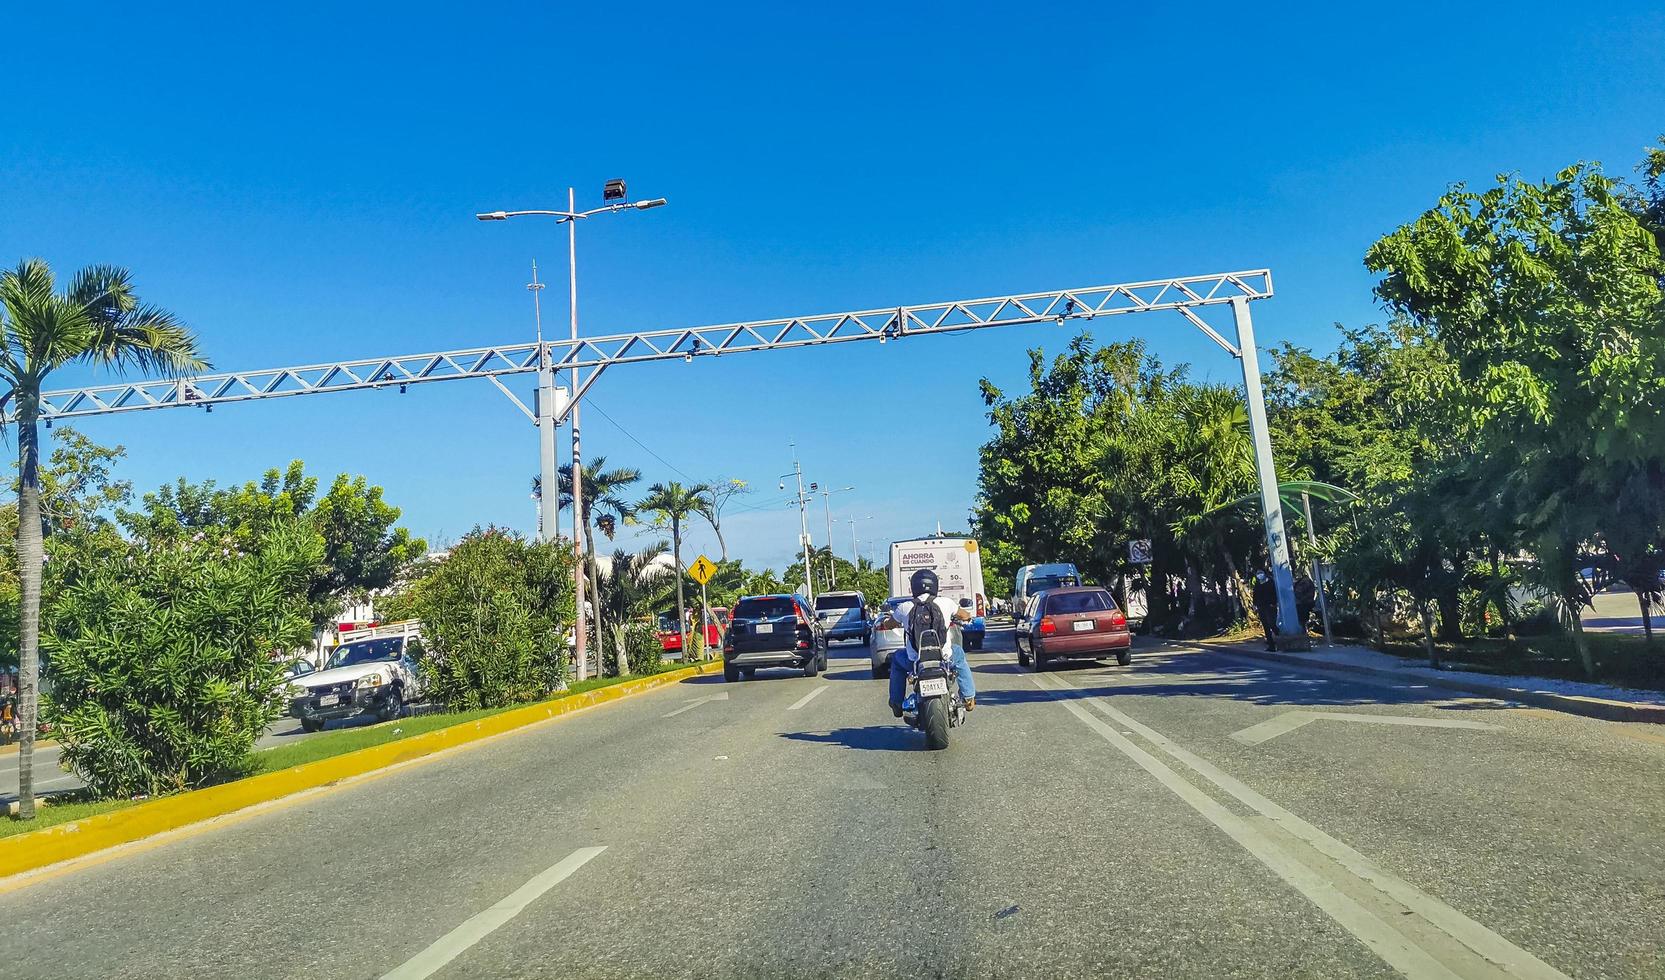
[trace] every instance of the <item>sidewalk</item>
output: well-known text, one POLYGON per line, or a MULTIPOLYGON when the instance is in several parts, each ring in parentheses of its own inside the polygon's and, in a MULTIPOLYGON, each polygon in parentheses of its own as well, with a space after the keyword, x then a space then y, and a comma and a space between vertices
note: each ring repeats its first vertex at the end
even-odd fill
POLYGON ((1435 669, 1359 646, 1318 647, 1309 652, 1267 652, 1257 641, 1197 640, 1180 643, 1233 655, 1304 667, 1376 676, 1523 703, 1590 717, 1612 720, 1665 724, 1665 692, 1631 689, 1601 684, 1533 677, 1435 669))

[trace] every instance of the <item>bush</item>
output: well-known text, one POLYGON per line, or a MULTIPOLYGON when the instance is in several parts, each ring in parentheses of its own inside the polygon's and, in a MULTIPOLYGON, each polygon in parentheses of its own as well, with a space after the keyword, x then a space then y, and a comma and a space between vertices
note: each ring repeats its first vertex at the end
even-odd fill
POLYGON ((283 654, 309 644, 312 634, 306 611, 307 586, 324 553, 322 539, 308 528, 291 522, 275 524, 244 549, 204 534, 168 541, 126 540, 113 533, 91 536, 56 548, 47 573, 53 584, 43 616, 42 647, 50 659, 51 694, 43 699, 46 720, 54 727, 64 762, 100 797, 176 792, 247 772, 254 744, 277 713, 283 654))
POLYGON ((536 700, 561 687, 566 675, 567 633, 573 620, 570 552, 557 542, 528 543, 517 533, 493 527, 472 532, 400 599, 401 606, 422 620, 426 649, 421 665, 429 697, 453 711, 495 707, 536 700))
MULTIPOLYGON (((624 638, 631 674, 649 674, 658 672, 663 664, 663 646, 653 624, 636 621, 624 625, 624 638)), ((617 674, 616 636, 610 636, 602 648, 602 668, 605 675, 617 674)))

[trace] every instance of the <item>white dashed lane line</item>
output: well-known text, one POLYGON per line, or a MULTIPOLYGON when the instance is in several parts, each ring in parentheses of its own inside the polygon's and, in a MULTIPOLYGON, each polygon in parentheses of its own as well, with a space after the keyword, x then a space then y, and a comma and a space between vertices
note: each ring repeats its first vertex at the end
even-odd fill
POLYGON ((797 710, 804 707, 813 699, 829 688, 824 685, 814 689, 791 705, 787 710, 797 710))
POLYGON ((487 909, 473 916, 419 953, 384 976, 381 980, 425 980, 468 949, 517 916, 538 898, 606 850, 605 845, 581 848, 539 874, 508 896, 487 909))

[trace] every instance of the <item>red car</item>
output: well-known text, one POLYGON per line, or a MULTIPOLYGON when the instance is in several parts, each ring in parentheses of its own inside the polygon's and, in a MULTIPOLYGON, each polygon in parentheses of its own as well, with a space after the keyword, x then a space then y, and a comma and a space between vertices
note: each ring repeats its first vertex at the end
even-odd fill
MULTIPOLYGON (((706 625, 706 650, 711 651, 720 650, 729 621, 729 614, 726 608, 714 607, 710 610, 711 616, 706 625)), ((673 653, 680 657, 682 650, 682 633, 676 628, 676 624, 671 614, 660 614, 657 623, 658 636, 666 653, 673 653)))
POLYGON ((1024 612, 1015 624, 1015 640, 1020 664, 1041 672, 1052 661, 1071 659, 1098 659, 1114 655, 1121 666, 1131 663, 1132 637, 1125 616, 1107 589, 1094 586, 1076 586, 1046 590, 1031 597, 1024 612))

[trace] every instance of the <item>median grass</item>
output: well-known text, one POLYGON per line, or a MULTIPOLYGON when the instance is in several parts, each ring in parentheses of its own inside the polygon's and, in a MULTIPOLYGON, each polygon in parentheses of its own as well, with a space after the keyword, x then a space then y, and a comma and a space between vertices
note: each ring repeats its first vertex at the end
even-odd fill
MULTIPOLYGON (((457 712, 436 712, 399 719, 394 721, 324 732, 252 754, 250 776, 281 770, 499 714, 525 705, 517 705, 457 712)), ((38 802, 36 818, 26 821, 11 815, 0 821, 0 838, 26 833, 135 805, 146 799, 97 800, 83 789, 47 797, 38 802)), ((615 677, 597 678, 571 684, 568 690, 544 700, 553 701, 686 666, 680 662, 667 662, 654 672, 615 677)))
MULTIPOLYGON (((1656 639, 1651 646, 1641 635, 1586 631, 1585 635, 1597 670, 1594 677, 1587 676, 1571 635, 1565 633, 1519 636, 1513 643, 1495 637, 1469 639, 1456 643, 1437 641, 1435 645, 1444 663, 1454 669, 1502 675, 1530 676, 1575 681, 1591 681, 1647 690, 1665 690, 1665 638, 1656 639)), ((1426 664, 1428 658, 1419 636, 1390 636, 1384 652, 1426 664)))

